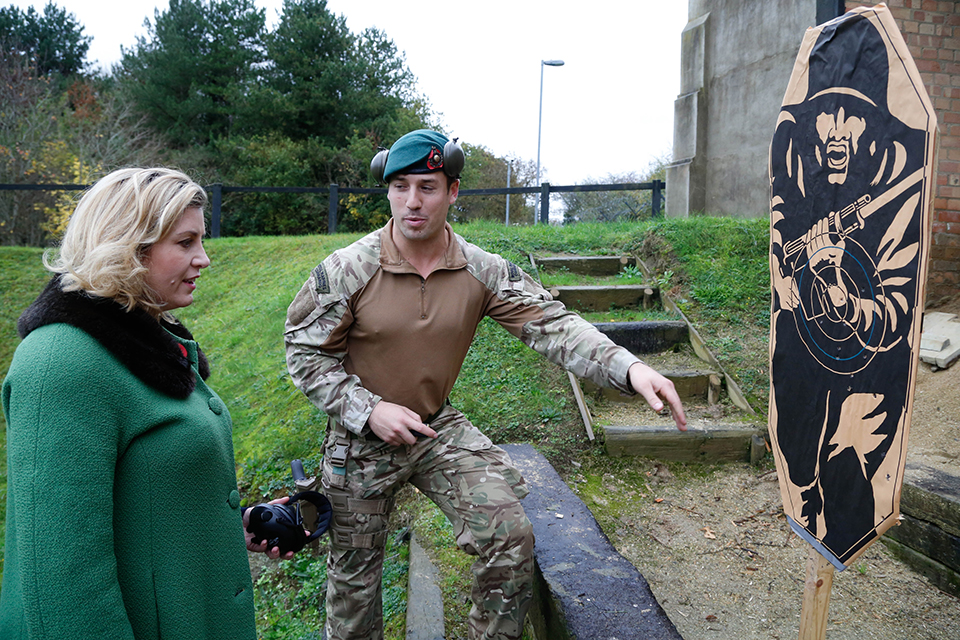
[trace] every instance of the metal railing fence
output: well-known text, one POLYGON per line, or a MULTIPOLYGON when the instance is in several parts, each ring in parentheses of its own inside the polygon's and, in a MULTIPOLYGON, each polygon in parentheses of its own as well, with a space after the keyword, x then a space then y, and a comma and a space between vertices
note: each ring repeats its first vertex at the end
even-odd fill
MULTIPOLYGON (((540 223, 547 223, 549 219, 549 203, 551 194, 556 193, 640 190, 650 190, 652 194, 651 213, 654 218, 661 215, 665 183, 659 179, 650 182, 636 183, 555 186, 545 182, 539 187, 523 187, 472 189, 464 189, 459 192, 460 197, 496 195, 523 195, 540 194, 540 223)), ((204 187, 210 193, 211 237, 220 237, 222 210, 222 194, 227 193, 306 193, 329 194, 328 233, 336 233, 340 194, 387 194, 387 188, 368 188, 344 187, 334 184, 324 187, 252 187, 212 184, 204 187)), ((60 184, 0 184, 0 190, 48 191, 85 190, 92 185, 60 184)))

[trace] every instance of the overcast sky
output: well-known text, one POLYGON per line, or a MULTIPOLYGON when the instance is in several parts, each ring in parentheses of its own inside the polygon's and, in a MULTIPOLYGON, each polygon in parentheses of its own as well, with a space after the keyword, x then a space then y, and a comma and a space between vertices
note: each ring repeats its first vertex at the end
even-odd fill
MULTIPOLYGON (((406 61, 446 131, 468 143, 484 146, 499 156, 513 155, 535 162, 537 155, 541 60, 561 59, 566 65, 543 69, 543 109, 540 154, 544 180, 559 185, 646 169, 655 158, 671 154, 673 133, 673 103, 679 91, 679 56, 681 32, 686 23, 687 2, 680 0, 596 0, 589 2, 566 0, 497 0, 427 4, 379 0, 327 0, 329 10, 344 17, 354 34, 372 26, 382 29, 406 56, 406 61)), ((88 58, 107 68, 119 60, 122 46, 133 47, 137 35, 144 35, 143 21, 169 5, 161 0, 53 0, 76 16, 92 40, 88 58)), ((283 0, 255 0, 256 6, 265 8, 268 26, 276 23, 283 0)), ((33 5, 41 12, 45 1, 12 3, 23 7, 33 5)))

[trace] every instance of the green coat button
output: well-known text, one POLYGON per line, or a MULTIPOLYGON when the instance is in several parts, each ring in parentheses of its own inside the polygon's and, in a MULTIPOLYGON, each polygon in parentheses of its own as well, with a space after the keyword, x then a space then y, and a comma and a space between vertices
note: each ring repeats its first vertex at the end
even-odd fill
POLYGON ((228 502, 229 506, 233 509, 237 509, 240 505, 241 500, 239 492, 236 490, 232 490, 228 498, 228 502))
POLYGON ((217 415, 221 415, 225 408, 223 402, 216 397, 211 397, 208 401, 208 405, 211 411, 217 415))

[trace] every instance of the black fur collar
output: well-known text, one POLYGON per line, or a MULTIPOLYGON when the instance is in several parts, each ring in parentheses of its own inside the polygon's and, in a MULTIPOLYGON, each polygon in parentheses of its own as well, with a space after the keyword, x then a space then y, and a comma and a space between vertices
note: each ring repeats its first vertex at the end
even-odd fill
MULTIPOLYGON (((60 286, 59 276, 55 276, 40 295, 19 318, 17 328, 22 339, 32 331, 47 324, 66 323, 81 329, 92 336, 114 355, 136 376, 146 384, 168 395, 178 398, 187 398, 195 387, 194 373, 182 347, 167 331, 185 339, 194 340, 189 331, 179 323, 158 322, 148 313, 139 307, 130 313, 113 300, 90 296, 81 292, 63 292, 60 286)), ((209 366, 203 353, 198 350, 198 368, 203 380, 209 377, 209 366)))

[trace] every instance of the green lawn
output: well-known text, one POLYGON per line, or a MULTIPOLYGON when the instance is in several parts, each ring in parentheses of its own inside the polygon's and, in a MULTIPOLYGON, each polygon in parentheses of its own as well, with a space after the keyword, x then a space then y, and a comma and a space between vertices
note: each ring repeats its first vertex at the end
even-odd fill
MULTIPOLYGON (((285 369, 282 332, 287 306, 312 269, 324 256, 361 236, 340 234, 330 236, 231 238, 206 241, 212 263, 198 283, 195 304, 177 313, 208 354, 212 370, 210 382, 227 404, 233 417, 238 479, 245 501, 252 503, 292 490, 288 461, 299 456, 309 471, 317 467, 326 418, 297 391, 285 369)), ((568 227, 508 227, 487 222, 455 227, 468 240, 529 268, 529 254, 570 253, 605 256, 638 251, 662 266, 658 282, 661 287, 674 287, 687 314, 706 323, 708 342, 714 332, 721 348, 731 326, 735 332, 748 327, 765 335, 769 312, 769 286, 767 278, 767 222, 700 218, 646 223, 584 224, 568 227)), ((490 321, 483 321, 451 400, 496 442, 532 442, 561 471, 576 454, 598 446, 587 441, 565 375, 490 321)), ((281 618, 301 618, 293 637, 306 637, 318 627, 323 563, 304 558, 282 564, 279 572, 266 573, 258 585, 258 617, 265 637, 286 637, 267 630, 281 618)), ((0 248, 0 373, 6 373, 17 343, 16 320, 48 280, 38 249, 0 248)), ((765 400, 765 380, 751 352, 746 390, 753 402, 765 400)), ((6 496, 5 421, 0 439, 0 525, 4 519, 6 496)), ((404 551, 397 551, 394 565, 387 566, 387 578, 405 586, 404 551)), ((401 635, 403 606, 388 608, 388 627, 401 635)), ((727 347, 725 366, 736 365, 747 356, 727 347)), ((401 515, 401 525, 421 519, 432 523, 436 515, 401 515)), ((593 322, 615 318, 609 314, 600 314, 593 322)))

